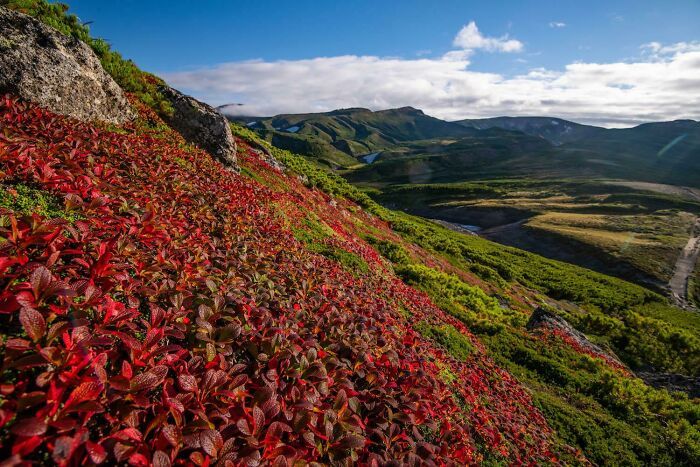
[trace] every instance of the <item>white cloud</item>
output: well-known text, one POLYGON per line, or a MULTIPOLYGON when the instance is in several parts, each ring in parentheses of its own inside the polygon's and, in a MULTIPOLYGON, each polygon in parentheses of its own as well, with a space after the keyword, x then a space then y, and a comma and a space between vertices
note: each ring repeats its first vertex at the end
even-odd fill
POLYGON ((281 113, 316 112, 348 107, 368 107, 374 110, 407 106, 422 108, 426 113, 445 119, 475 118, 502 115, 551 115, 582 122, 610 126, 627 126, 643 122, 685 118, 700 119, 700 43, 646 45, 641 56, 631 61, 608 63, 571 63, 562 70, 534 69, 525 74, 512 77, 470 70, 469 50, 459 50, 438 58, 427 57, 411 59, 353 56, 322 57, 303 60, 265 61, 261 60, 227 63, 210 68, 163 75, 169 83, 214 105, 242 101, 244 106, 235 108, 241 114, 267 116, 281 113))
POLYGON ((681 53, 700 51, 700 41, 695 41, 691 42, 681 42, 673 44, 665 45, 658 42, 652 42, 644 44, 640 47, 643 53, 647 54, 655 58, 661 58, 665 56, 681 53))
POLYGON ((566 23, 558 21, 554 21, 549 23, 549 27, 552 28, 562 28, 566 27, 566 23))
POLYGON ((482 49, 491 52, 520 52, 523 48, 523 44, 519 41, 515 39, 510 39, 507 34, 499 38, 486 37, 482 35, 474 21, 471 21, 459 31, 453 41, 453 45, 465 50, 471 50, 482 49))

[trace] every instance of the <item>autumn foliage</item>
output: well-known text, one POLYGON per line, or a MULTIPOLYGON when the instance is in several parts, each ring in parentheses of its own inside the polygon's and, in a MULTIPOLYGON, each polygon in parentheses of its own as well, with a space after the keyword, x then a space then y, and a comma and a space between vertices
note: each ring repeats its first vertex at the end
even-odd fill
POLYGON ((353 234, 350 203, 304 187, 293 175, 280 174, 239 141, 243 166, 257 173, 261 182, 226 169, 167 130, 154 130, 157 117, 143 109, 140 123, 113 131, 60 117, 6 95, 0 99, 0 175, 4 186, 21 183, 57 196, 77 221, 0 211, 0 355, 0 455, 12 465, 53 462, 64 465, 116 464, 145 465, 292 465, 295 461, 380 465, 388 462, 469 465, 490 456, 516 465, 555 462, 549 428, 522 386, 486 356, 482 346, 460 322, 443 313, 423 294, 403 284, 369 245, 353 234), (313 212, 336 233, 328 241, 368 263, 369 273, 359 275, 308 249, 290 232, 296 220, 305 212, 313 212), (416 333, 411 324, 419 321, 451 325, 473 342, 474 351, 466 360, 456 361, 437 344, 416 333))

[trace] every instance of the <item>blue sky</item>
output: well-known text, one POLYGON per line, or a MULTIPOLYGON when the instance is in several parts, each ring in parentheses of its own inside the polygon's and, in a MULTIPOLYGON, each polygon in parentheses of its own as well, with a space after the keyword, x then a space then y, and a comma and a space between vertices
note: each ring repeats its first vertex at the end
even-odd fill
MULTIPOLYGON (((90 24, 93 35, 106 38, 125 56, 133 59, 143 68, 161 75, 174 84, 214 104, 242 101, 250 112, 329 110, 327 106, 362 105, 371 108, 403 104, 426 107, 444 118, 484 116, 501 111, 513 114, 533 113, 538 107, 531 105, 492 105, 486 88, 480 90, 477 109, 467 108, 474 102, 466 88, 476 90, 482 77, 500 83, 534 72, 564 73, 571 64, 625 64, 674 59, 671 54, 693 53, 700 38, 700 0, 670 1, 420 1, 199 1, 68 0, 72 11, 90 24), (405 72, 420 76, 422 69, 430 70, 432 62, 445 71, 442 76, 427 72, 429 85, 412 82, 416 102, 411 102, 411 95, 398 96, 368 91, 367 87, 382 88, 382 84, 370 80, 356 90, 365 97, 331 99, 334 91, 318 81, 319 73, 327 73, 324 81, 346 81, 350 75, 362 80, 369 74, 383 73, 394 77, 396 85, 405 85, 405 72), (280 99, 273 93, 262 94, 274 87, 291 86, 287 80, 258 86, 263 69, 300 81, 288 94, 298 94, 297 98, 280 99), (462 75, 444 64, 447 53, 461 50, 462 75), (320 60, 347 56, 376 58, 372 65, 360 60, 340 63, 340 72, 331 70, 338 62, 320 60), (666 51, 665 57, 650 53, 649 43, 658 43, 657 52, 674 44, 686 44, 684 48, 666 51), (475 23, 468 40, 458 45, 457 35, 470 21, 475 23), (498 45, 513 40, 520 44, 510 49, 498 45), (239 75, 246 70, 254 81, 246 82, 239 75), (304 94, 313 94, 318 87, 317 99, 304 98, 304 94), (307 74, 297 72, 299 67, 307 68, 307 74), (259 63, 254 70, 244 64, 259 63), (433 101, 443 94, 441 105, 433 101), (427 99, 421 91, 433 94, 427 99)), ((651 109, 620 112, 626 101, 617 99, 609 119, 586 110, 579 119, 615 126, 667 116, 671 118, 684 114, 683 110, 656 112, 651 109)), ((516 86, 508 101, 518 101, 519 81, 507 82, 516 86)), ((605 86, 633 87, 638 83, 609 83, 605 86)), ((694 56, 690 56, 691 71, 694 67, 694 56)), ((550 110, 567 109, 563 104, 550 110)))

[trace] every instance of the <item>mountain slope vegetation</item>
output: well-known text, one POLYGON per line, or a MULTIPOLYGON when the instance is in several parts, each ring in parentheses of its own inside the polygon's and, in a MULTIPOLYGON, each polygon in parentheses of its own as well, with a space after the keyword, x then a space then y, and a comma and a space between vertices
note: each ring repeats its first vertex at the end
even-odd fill
POLYGON ((427 139, 448 138, 469 135, 472 131, 454 123, 447 122, 425 115, 422 111, 409 107, 374 112, 360 108, 343 109, 325 113, 313 114, 281 115, 271 118, 248 121, 247 125, 261 132, 269 140, 278 147, 312 155, 321 160, 343 167, 348 167, 357 164, 355 157, 394 147, 403 142, 427 139))
MULTIPOLYGON (((166 126, 147 100, 134 93, 129 97, 140 118, 123 126, 78 122, 6 94, 0 100, 0 457, 12 465, 295 465, 299 464, 550 465, 697 465, 700 461, 700 404, 695 393, 648 386, 636 373, 700 375, 700 321, 642 286, 451 230, 380 204, 317 161, 270 145, 250 128, 235 125, 240 173, 229 169, 166 126), (535 309, 559 316, 587 334, 594 346, 556 328, 527 325, 535 309)), ((29 14, 47 7, 46 1, 22 1, 29 14)), ((426 134, 408 124, 391 134, 426 134)))
POLYGON ((540 137, 547 140, 556 145, 560 145, 566 143, 593 137, 603 131, 603 128, 588 125, 584 125, 558 118, 542 117, 493 117, 495 118, 473 119, 460 120, 455 122, 466 127, 480 129, 498 128, 515 131, 520 131, 529 135, 540 137))

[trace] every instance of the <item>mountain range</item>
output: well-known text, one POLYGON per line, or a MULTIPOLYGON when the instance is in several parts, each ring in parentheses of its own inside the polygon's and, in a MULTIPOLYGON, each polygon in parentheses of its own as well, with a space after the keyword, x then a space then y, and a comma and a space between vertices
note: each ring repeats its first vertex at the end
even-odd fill
POLYGON ((340 170, 352 181, 369 183, 444 182, 492 177, 582 177, 615 178, 693 186, 700 186, 700 123, 690 120, 650 123, 624 129, 609 129, 581 124, 553 117, 501 117, 448 122, 427 115, 418 109, 405 107, 374 112, 367 109, 343 109, 325 113, 284 115, 267 118, 247 118, 244 122, 276 146, 309 156, 324 164, 340 170))

